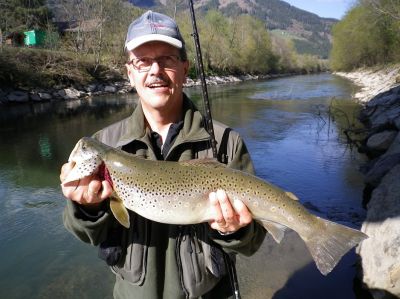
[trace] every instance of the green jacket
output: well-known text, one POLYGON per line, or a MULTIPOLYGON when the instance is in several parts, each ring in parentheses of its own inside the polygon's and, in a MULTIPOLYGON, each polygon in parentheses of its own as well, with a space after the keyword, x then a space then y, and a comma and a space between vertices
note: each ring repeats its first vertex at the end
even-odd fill
MULTIPOLYGON (((96 215, 88 215, 75 203, 68 201, 63 215, 65 227, 81 240, 108 250, 117 244, 122 250, 122 254, 110 268, 116 275, 116 283, 114 289, 114 298, 163 298, 167 299, 192 298, 230 298, 232 293, 221 252, 221 248, 227 252, 251 255, 259 248, 265 236, 265 230, 255 222, 231 235, 224 236, 209 227, 207 223, 186 226, 157 223, 144 218, 129 210, 131 222, 130 229, 125 229, 116 222, 107 205, 96 215)), ((143 112, 140 103, 131 116, 96 133, 94 137, 107 144, 124 150, 147 159, 156 159, 149 136, 149 130, 145 126, 143 112)), ((185 95, 183 114, 184 124, 165 158, 166 160, 177 161, 209 157, 213 157, 210 145, 210 136, 204 128, 201 114, 185 95)), ((230 167, 249 172, 255 172, 249 154, 243 141, 239 135, 225 126, 214 121, 214 129, 219 151, 219 159, 230 167)))

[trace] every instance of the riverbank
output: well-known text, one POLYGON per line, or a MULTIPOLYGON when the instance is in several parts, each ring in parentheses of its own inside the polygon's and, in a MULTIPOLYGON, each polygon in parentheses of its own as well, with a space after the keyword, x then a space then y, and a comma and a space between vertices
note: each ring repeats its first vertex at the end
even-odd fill
POLYGON ((370 159, 369 163, 363 168, 365 175, 365 194, 364 202, 367 209, 367 215, 361 230, 369 236, 356 250, 361 257, 361 265, 360 278, 365 288, 367 288, 374 299, 378 299, 400 297, 400 191, 400 84, 400 64, 379 68, 367 68, 348 73, 337 73, 337 75, 348 78, 361 87, 360 91, 354 94, 355 98, 364 104, 360 117, 367 129, 367 136, 361 149, 370 159))
MULTIPOLYGON (((131 87, 128 80, 123 80, 117 81, 111 80, 108 82, 91 83, 86 85, 76 84, 70 87, 56 86, 47 89, 41 88, 32 89, 22 88, 0 88, 0 104, 13 104, 33 102, 40 102, 66 100, 73 100, 108 94, 122 94, 136 91, 131 87)), ((237 83, 250 80, 269 79, 289 76, 294 74, 257 75, 248 75, 236 76, 231 75, 227 76, 210 76, 206 78, 207 85, 215 85, 237 83)), ((188 78, 185 87, 201 86, 200 80, 195 80, 188 78)))

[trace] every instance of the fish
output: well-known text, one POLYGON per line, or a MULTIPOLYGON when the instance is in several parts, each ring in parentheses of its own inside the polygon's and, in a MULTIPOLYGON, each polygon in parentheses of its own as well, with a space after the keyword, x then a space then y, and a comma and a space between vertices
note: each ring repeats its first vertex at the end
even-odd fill
POLYGON ((187 225, 213 221, 212 206, 209 199, 209 193, 220 189, 225 190, 230 201, 241 200, 252 214, 253 219, 261 224, 279 244, 288 228, 295 231, 305 243, 318 269, 323 275, 327 275, 336 265, 345 253, 368 237, 360 231, 322 218, 311 213, 302 205, 296 196, 254 175, 231 168, 213 159, 201 159, 177 162, 148 160, 109 146, 93 138, 84 137, 78 141, 68 160, 76 164, 61 184, 68 184, 98 172, 103 164, 109 175, 114 191, 110 199, 110 207, 116 219, 126 227, 130 227, 128 209, 148 219, 161 223, 187 225))

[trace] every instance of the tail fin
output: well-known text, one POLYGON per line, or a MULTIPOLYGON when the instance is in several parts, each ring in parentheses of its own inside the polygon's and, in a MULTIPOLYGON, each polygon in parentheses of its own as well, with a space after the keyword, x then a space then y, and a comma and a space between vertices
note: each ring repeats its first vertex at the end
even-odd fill
POLYGON ((323 275, 327 275, 336 265, 344 254, 363 240, 369 237, 367 235, 357 230, 317 217, 319 230, 317 232, 313 231, 309 238, 301 236, 305 242, 319 270, 323 275))

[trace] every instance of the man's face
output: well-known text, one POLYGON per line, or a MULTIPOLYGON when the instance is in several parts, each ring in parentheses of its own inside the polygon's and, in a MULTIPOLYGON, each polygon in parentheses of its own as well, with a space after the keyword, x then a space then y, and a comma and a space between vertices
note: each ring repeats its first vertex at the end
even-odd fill
MULTIPOLYGON (((173 111, 177 108, 180 108, 182 103, 182 89, 183 85, 186 81, 186 77, 189 65, 187 61, 177 60, 173 67, 163 67, 154 61, 148 71, 142 71, 135 69, 130 62, 126 65, 131 85, 135 87, 139 96, 140 96, 143 107, 150 111, 156 110, 160 112, 163 111, 173 111)), ((169 44, 161 42, 150 42, 140 46, 129 53, 130 60, 142 57, 157 58, 161 56, 165 56, 174 55, 179 57, 179 50, 169 44)))

